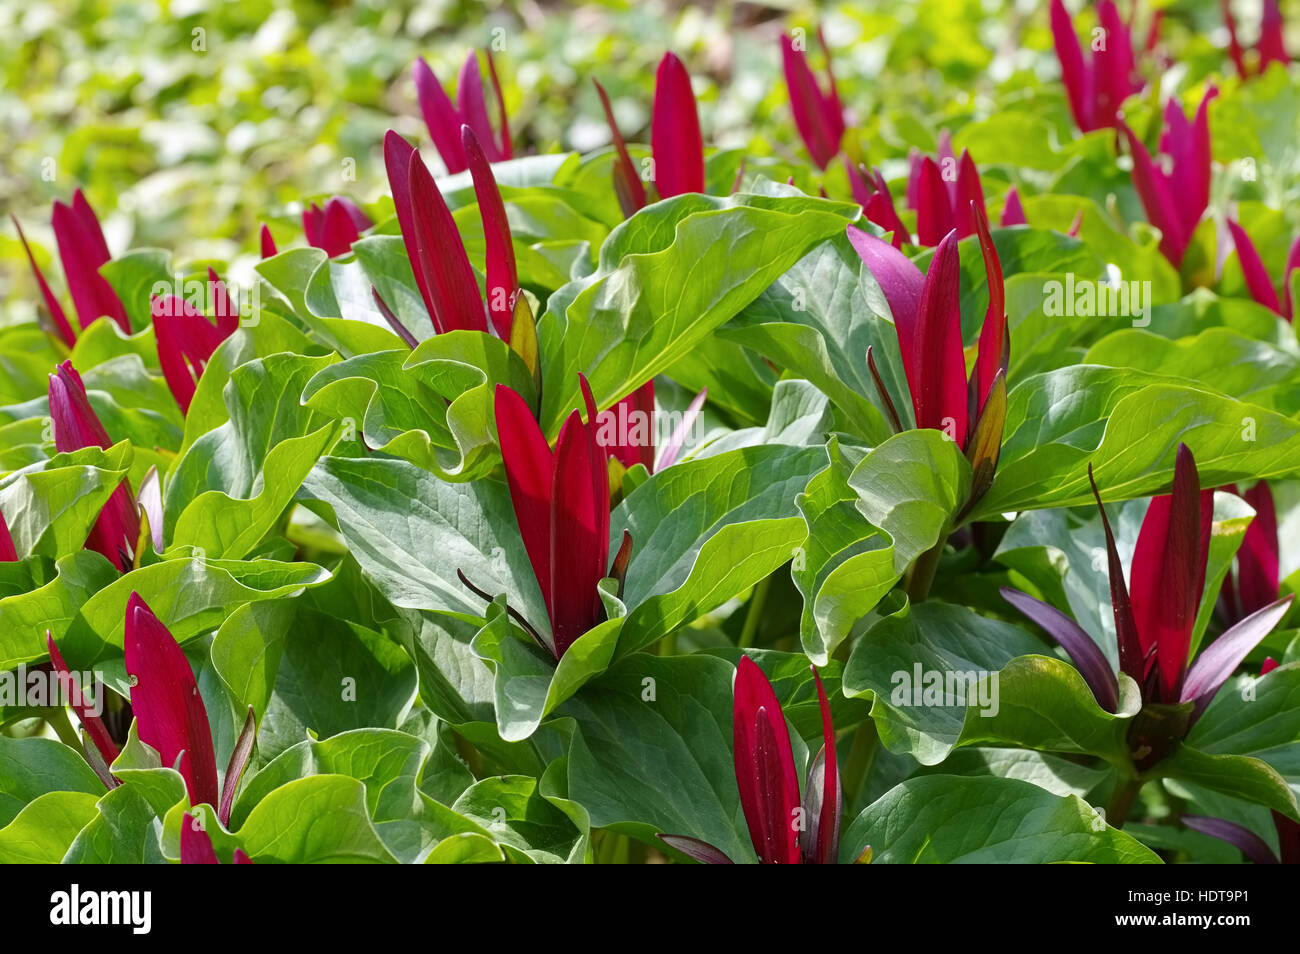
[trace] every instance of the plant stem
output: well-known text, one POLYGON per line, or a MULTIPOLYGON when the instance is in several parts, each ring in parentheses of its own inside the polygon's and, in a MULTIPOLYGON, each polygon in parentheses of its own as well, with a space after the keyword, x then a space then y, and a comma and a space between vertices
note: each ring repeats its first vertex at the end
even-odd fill
POLYGON ((879 738, 877 729, 873 720, 868 716, 855 730, 853 741, 840 778, 845 784, 844 797, 846 804, 855 804, 865 789, 868 777, 878 748, 879 738))
POLYGON ((947 534, 944 533, 934 547, 919 556, 914 563, 906 587, 906 592, 911 603, 922 602, 927 596, 935 577, 938 565, 947 541, 947 534))
POLYGON ((753 645, 770 585, 771 579, 770 575, 755 585, 750 601, 742 631, 738 641, 738 646, 744 648, 753 645))
POLYGON ((1121 829, 1127 819, 1133 803, 1142 785, 1141 780, 1135 777, 1120 777, 1105 810, 1106 822, 1116 829, 1121 829))

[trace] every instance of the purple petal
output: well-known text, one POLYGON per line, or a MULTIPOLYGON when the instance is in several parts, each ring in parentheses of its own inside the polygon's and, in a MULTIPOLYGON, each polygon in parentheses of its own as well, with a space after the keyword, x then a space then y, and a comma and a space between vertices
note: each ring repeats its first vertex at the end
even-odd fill
POLYGON ((1102 708, 1111 713, 1117 712, 1119 703, 1117 678, 1104 654, 1090 636, 1073 620, 1055 608, 1020 591, 1004 586, 999 589, 1005 599, 1047 632, 1065 649, 1091 689, 1102 708))
POLYGON ((1196 721, 1221 687, 1246 657, 1273 629, 1284 617, 1294 598, 1292 594, 1250 615, 1226 631, 1199 655, 1185 679, 1179 701, 1191 701, 1195 703, 1191 719, 1192 723, 1196 721))

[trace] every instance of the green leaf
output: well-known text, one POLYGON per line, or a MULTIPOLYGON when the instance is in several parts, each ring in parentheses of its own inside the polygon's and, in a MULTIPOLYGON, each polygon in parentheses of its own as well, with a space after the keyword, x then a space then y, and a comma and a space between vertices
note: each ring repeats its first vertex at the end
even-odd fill
POLYGON ((383 844, 368 814, 367 789, 361 781, 341 775, 325 774, 297 779, 277 788, 258 801, 237 833, 244 849, 255 864, 394 863, 396 859, 383 844))
POLYGON ((840 863, 852 863, 869 844, 873 853, 873 863, 1011 863, 1034 864, 1061 862, 1114 863, 1159 863, 1159 858, 1131 836, 1111 827, 1085 802, 1076 796, 1058 796, 1028 782, 1010 778, 938 776, 912 778, 895 787, 861 813, 843 833, 840 844, 840 863))
POLYGON ((97 795, 71 791, 48 791, 29 802, 9 824, 0 830, 0 864, 56 864, 60 862, 78 833, 96 816, 97 795))
MULTIPOLYGON (((98 796, 104 793, 105 787, 88 765, 82 755, 60 742, 38 737, 14 739, 0 734, 0 826, 8 826, 24 807, 43 794, 53 791, 81 792, 98 796)), ((3 673, 6 680, 13 678, 13 673, 3 673)))

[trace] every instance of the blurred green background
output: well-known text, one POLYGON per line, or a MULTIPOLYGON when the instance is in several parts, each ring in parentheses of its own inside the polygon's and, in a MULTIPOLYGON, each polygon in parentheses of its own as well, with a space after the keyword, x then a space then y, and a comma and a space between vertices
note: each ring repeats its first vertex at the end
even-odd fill
MULTIPOLYGON (((380 144, 390 126, 426 148, 430 143, 416 106, 409 64, 422 54, 449 87, 469 48, 494 46, 518 153, 604 147, 609 137, 590 78, 604 82, 628 139, 647 139, 655 63, 669 47, 683 58, 695 79, 706 143, 805 160, 788 111, 777 39, 783 28, 823 26, 863 152, 873 163, 904 157, 910 144, 930 147, 939 125, 995 114, 1007 101, 1042 99, 1057 113, 1063 101, 1043 0, 864 0, 834 4, 615 2, 466 3, 449 0, 343 3, 248 0, 100 0, 30 3, 0 2, 0 56, 5 78, 0 110, 0 211, 18 215, 44 262, 50 258, 49 202, 81 185, 102 217, 114 254, 134 245, 172 248, 181 260, 252 256, 259 221, 270 221, 282 246, 301 242, 297 202, 339 192, 371 203, 386 191, 380 144)), ((1226 39, 1215 0, 1185 0, 1168 6, 1164 33, 1186 78, 1223 69, 1226 39)), ((0 230, 0 299, 5 323, 30 317, 36 293, 13 228, 7 220, 0 230)), ((1254 42, 1257 3, 1238 4, 1243 41, 1254 42)), ((1144 31, 1154 4, 1139 3, 1138 26, 1144 31)), ((986 151, 981 166, 1000 160, 986 151)))

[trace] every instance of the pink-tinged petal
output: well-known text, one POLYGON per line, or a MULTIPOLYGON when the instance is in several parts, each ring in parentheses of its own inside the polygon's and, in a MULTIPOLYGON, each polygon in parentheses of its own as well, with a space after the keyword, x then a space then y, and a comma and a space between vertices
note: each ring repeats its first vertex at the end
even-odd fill
MULTIPOLYGON (((68 703, 76 713, 84 729, 106 765, 111 765, 119 755, 119 749, 113 741, 101 718, 92 712, 50 633, 47 629, 47 646, 53 670, 59 674, 61 684, 65 687, 68 703)), ((101 692, 106 691, 101 685, 101 692)))
POLYGON ((891 310, 906 376, 915 406, 916 396, 921 390, 921 372, 915 347, 915 343, 921 297, 925 286, 925 277, 909 259, 891 245, 852 226, 847 226, 847 234, 850 242, 881 289, 891 310))
POLYGON ((1176 266, 1180 265, 1191 236, 1185 233, 1178 204, 1162 171, 1156 166, 1144 144, 1140 141, 1127 125, 1121 122, 1120 127, 1128 142, 1133 162, 1132 176, 1135 189, 1138 193, 1150 223, 1160 229, 1162 234, 1160 245, 1161 252, 1176 266))
POLYGON ((956 181, 956 199, 953 209, 953 222, 958 231, 958 238, 964 238, 976 233, 973 205, 978 207, 979 214, 986 216, 984 198, 978 172, 974 162, 967 150, 963 150, 958 166, 958 173, 956 181))
POLYGON ((496 147, 486 104, 481 72, 476 52, 471 50, 463 64, 458 78, 457 103, 462 125, 469 125, 477 137, 489 161, 497 161, 501 158, 496 147))
POLYGON ((49 388, 49 402, 56 450, 61 453, 71 452, 85 447, 96 446, 106 449, 112 446, 112 442, 89 402, 82 379, 70 361, 64 361, 57 368, 55 373, 50 375, 49 388))
POLYGON ((1237 35, 1235 19, 1231 11, 1230 0, 1220 0, 1221 11, 1229 37, 1229 52, 1240 77, 1244 79, 1249 75, 1244 59, 1244 54, 1237 35))
POLYGON ((1061 67, 1062 77, 1071 111, 1080 130, 1086 132, 1096 128, 1091 112, 1091 104, 1086 95, 1087 69, 1070 16, 1061 0, 1052 0, 1050 7, 1050 22, 1057 57, 1061 67))
POLYGON ((913 395, 918 427, 939 429, 948 434, 961 449, 965 446, 968 421, 967 385, 961 335, 959 296, 960 265, 956 231, 951 231, 940 241, 926 276, 919 305, 913 347, 919 369, 920 392, 913 395))
POLYGON ((467 125, 462 127, 462 142, 473 180, 476 197, 485 233, 486 259, 487 303, 492 324, 499 338, 508 342, 510 338, 515 304, 519 291, 516 262, 506 210, 487 157, 473 130, 467 125))
POLYGON ((1046 631, 1067 653, 1092 691, 1098 704, 1108 712, 1115 713, 1119 706, 1118 682, 1115 674, 1100 647, 1076 622, 1052 606, 1013 588, 1004 586, 1000 588, 1001 595, 1022 613, 1046 631))
POLYGON ((238 864, 253 864, 252 859, 244 852, 242 848, 235 848, 233 855, 233 863, 238 864))
POLYGON ((195 824, 195 820, 189 812, 184 812, 180 838, 180 860, 182 864, 220 864, 210 838, 205 829, 195 824))
POLYGON ((1260 673, 1261 676, 1266 675, 1278 667, 1278 663, 1273 657, 1267 657, 1261 666, 1260 673))
POLYGON ((1136 91, 1135 64, 1128 27, 1124 24, 1112 0, 1100 0, 1097 6, 1100 26, 1105 32, 1105 47, 1094 51, 1092 68, 1095 85, 1094 121, 1103 126, 1111 126, 1126 97, 1136 91))
POLYGON ((1291 62, 1286 51, 1284 41, 1284 23, 1277 0, 1264 0, 1264 6, 1260 36, 1257 47, 1260 59, 1259 68, 1262 74, 1272 62, 1279 62, 1285 66, 1291 62))
POLYGON ((70 349, 76 342, 76 336, 59 301, 52 291, 36 261, 18 220, 11 214, 11 219, 16 227, 32 271, 52 322, 55 331, 70 349))
POLYGON ((715 846, 702 840, 682 835, 657 833, 657 837, 668 846, 703 864, 735 864, 732 860, 723 852, 715 846))
POLYGON ((187 329, 183 325, 206 321, 188 302, 171 295, 161 298, 153 298, 151 305, 158 357, 166 383, 183 414, 187 414, 195 392, 197 379, 201 369, 194 366, 186 352, 187 329))
POLYGON ((58 201, 54 202, 52 222, 67 284, 82 328, 87 327, 101 316, 108 316, 129 334, 131 329, 124 307, 112 288, 98 271, 111 257, 97 218, 82 192, 77 189, 71 206, 58 201))
POLYGON ((1227 222, 1249 293, 1256 302, 1281 314, 1281 305, 1265 268, 1250 238, 1237 222, 1229 218, 1227 222))
POLYGON ((696 103, 688 73, 679 59, 669 51, 664 55, 657 69, 651 135, 651 143, 655 166, 655 181, 661 199, 687 193, 702 193, 704 189, 704 154, 696 103))
POLYGON ((433 178, 417 151, 411 151, 408 173, 409 192, 417 258, 412 263, 416 271, 423 272, 432 300, 427 301, 438 333, 460 329, 488 331, 486 309, 456 224, 433 178))
POLYGON ((1256 611, 1223 633, 1200 654, 1188 673, 1178 696, 1180 702, 1191 701, 1195 703, 1191 719, 1194 724, 1222 686, 1249 654, 1281 621, 1289 609, 1295 596, 1289 595, 1256 611))
POLYGON ((610 513, 609 453, 598 441, 598 412, 589 383, 584 375, 579 374, 580 389, 587 412, 585 430, 588 442, 588 452, 592 493, 595 500, 594 517, 597 526, 596 545, 593 561, 597 582, 606 575, 606 569, 609 565, 610 513))
POLYGON ((1294 313, 1294 304, 1292 299, 1291 282, 1291 274, 1300 264, 1300 237, 1297 238, 1290 247, 1284 269, 1282 279, 1284 297, 1283 301, 1284 315, 1289 321, 1293 319, 1294 313))
POLYGON ((640 463, 653 473, 655 456, 654 433, 654 416, 655 410, 653 381, 649 381, 622 399, 609 409, 599 415, 600 433, 604 434, 607 428, 613 428, 614 440, 605 449, 628 469, 640 463))
POLYGON ((1278 525, 1274 501, 1268 483, 1260 481, 1242 495, 1257 513, 1247 529, 1237 555, 1237 578, 1241 613, 1252 613, 1275 600, 1279 594, 1279 552, 1278 525))
POLYGON ((704 387, 692 400, 663 448, 655 469, 661 471, 676 462, 685 444, 687 438, 707 399, 708 389, 704 387))
POLYGON ((782 34, 781 41, 784 74, 796 126, 805 145, 818 168, 825 170, 840 148, 840 136, 835 136, 835 128, 827 122, 828 110, 804 52, 796 50, 790 37, 782 34))
POLYGON ((804 801, 807 825, 803 856, 804 863, 833 864, 837 862, 842 808, 842 791, 838 772, 834 730, 829 703, 819 674, 814 665, 813 670, 818 699, 823 733, 823 746, 813 765, 806 788, 804 801))
POLYGON ((216 334, 211 339, 213 343, 207 357, 209 358, 218 345, 237 330, 240 318, 238 303, 230 298, 227 285, 217 274, 213 268, 208 268, 208 289, 214 317, 216 321, 216 334))
POLYGON ((938 134, 936 149, 936 161, 941 173, 946 173, 942 177, 948 193, 950 207, 955 208, 958 200, 958 187, 957 183, 958 169, 957 158, 953 150, 951 132, 946 128, 942 128, 938 134))
POLYGON ((846 158, 844 162, 855 198, 863 208, 864 213, 869 221, 892 233, 891 245, 900 250, 902 245, 911 243, 911 235, 899 216, 887 185, 878 167, 872 170, 870 181, 865 181, 856 167, 846 158))
MULTIPOLYGON (((1211 146, 1208 119, 1209 104, 1219 95, 1217 89, 1212 86, 1207 89, 1198 107, 1194 120, 1179 132, 1174 148, 1170 153, 1173 158, 1173 170, 1169 182, 1173 195, 1178 198, 1175 207, 1180 214, 1183 233, 1189 242, 1209 203, 1211 183, 1211 146)), ((1172 110, 1182 117, 1181 107, 1171 101, 1172 110)))
POLYGON ((400 230, 417 285, 431 318, 434 314, 433 299, 428 280, 420 267, 409 180, 409 170, 412 156, 416 154, 416 149, 392 129, 385 134, 384 147, 386 172, 393 197, 400 230))
POLYGON ((604 536, 602 546, 600 506, 608 513, 608 478, 604 480, 606 500, 603 504, 593 480, 593 445, 579 412, 574 410, 563 426, 556 444, 554 485, 551 506, 551 589, 549 602, 556 655, 560 659, 570 644, 600 621, 601 607, 597 585, 604 575, 608 556, 608 534, 604 536))
POLYGON ((1027 220, 1017 189, 1013 186, 1008 190, 1000 220, 1001 227, 1028 225, 1027 220))
POLYGON ((1159 42, 1161 29, 1165 12, 1163 9, 1158 9, 1153 12, 1148 32, 1144 46, 1144 52, 1151 53, 1155 50, 1159 42))
POLYGON ((262 259, 271 258, 278 254, 278 250, 269 227, 266 223, 261 223, 259 236, 260 240, 260 255, 262 259))
POLYGON ((754 847, 761 863, 799 864, 801 856, 794 812, 800 807, 798 783, 789 735, 781 708, 769 681, 760 668, 746 655, 738 663, 734 688, 733 717, 733 736, 736 776, 742 806, 754 847))
MULTIPOLYGON (((419 106, 434 145, 450 173, 460 172, 467 168, 459 131, 463 121, 461 116, 423 57, 417 59, 413 67, 413 73, 419 106)), ((394 179, 394 171, 390 165, 389 172, 390 185, 394 179)), ((386 157, 388 150, 388 142, 386 138, 386 157)), ((390 132, 389 137, 398 135, 390 132)))
POLYGON ((324 248, 323 230, 324 224, 324 212, 316 203, 312 203, 303 209, 302 220, 304 236, 309 246, 316 248, 324 248))
POLYGON ((498 436, 513 507, 526 551, 550 613, 552 568, 551 553, 551 514, 555 476, 555 464, 552 452, 525 401, 515 391, 504 385, 498 385, 495 394, 495 416, 498 436))
POLYGON ((1103 525, 1108 561, 1109 587, 1116 631, 1120 669, 1131 677, 1140 686, 1144 684, 1146 669, 1146 655, 1140 638, 1113 533, 1093 475, 1092 464, 1088 465, 1088 474, 1091 488, 1103 525))
POLYGON ((360 237, 358 229, 346 206, 336 198, 331 198, 325 205, 320 222, 320 248, 324 249, 331 258, 350 253, 352 243, 360 237))
POLYGON ((830 139, 835 142, 840 142, 846 129, 846 121, 833 70, 832 55, 820 24, 817 29, 818 42, 823 52, 828 90, 821 98, 824 123, 830 132, 830 139))
POLYGON ((948 187, 937 164, 929 156, 922 158, 917 193, 918 200, 917 215, 917 235, 919 243, 926 246, 936 246, 947 233, 955 227, 948 187))
MULTIPOLYGON (((374 223, 364 210, 356 203, 345 196, 334 196, 329 202, 340 206, 344 210, 358 233, 362 232, 373 227, 374 223)), ((329 210, 328 204, 326 210, 327 214, 329 210)))
POLYGON ((185 781, 191 804, 218 805, 217 777, 210 724, 189 663, 176 641, 136 592, 132 592, 127 604, 124 643, 126 670, 132 681, 130 699, 140 740, 158 751, 165 767, 177 766, 185 781))
POLYGON ((616 192, 624 216, 629 217, 646 205, 647 201, 645 189, 628 151, 625 140, 617 126, 607 93, 599 82, 593 79, 600 98, 617 156, 612 173, 616 192))
POLYGON ((1178 447, 1172 493, 1153 498, 1143 522, 1136 545, 1130 577, 1132 609, 1144 655, 1154 646, 1160 679, 1160 702, 1172 702, 1178 698, 1186 671, 1190 642, 1205 578, 1212 513, 1212 490, 1200 491, 1194 457, 1185 444, 1178 447))
POLYGON ((489 48, 486 52, 488 62, 490 79, 497 103, 500 128, 500 137, 498 147, 498 161, 513 158, 513 148, 504 96, 492 53, 489 48))
POLYGON ((1188 828, 1227 843, 1240 850, 1247 859, 1257 864, 1274 864, 1278 863, 1267 843, 1252 831, 1237 823, 1222 819, 1204 816, 1183 815, 1180 820, 1188 828))
POLYGON ((1005 293, 1002 267, 989 228, 985 212, 982 206, 971 203, 971 208, 984 262, 989 293, 989 303, 978 340, 978 354, 975 369, 976 395, 976 416, 982 413, 991 388, 999 372, 1006 372, 1009 360, 1009 337, 1005 307, 1005 293))
POLYGON ((7 523, 1 511, 0 514, 0 562, 16 562, 18 558, 15 546, 7 523))

